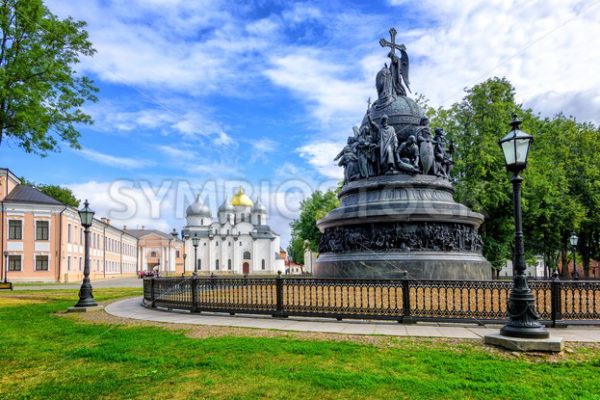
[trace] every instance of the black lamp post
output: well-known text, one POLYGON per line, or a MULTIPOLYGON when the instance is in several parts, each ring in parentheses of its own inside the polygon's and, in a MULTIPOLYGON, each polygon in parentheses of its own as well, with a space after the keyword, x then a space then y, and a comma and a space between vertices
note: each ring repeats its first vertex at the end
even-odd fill
POLYGON ((79 300, 75 307, 92 307, 97 306, 93 296, 93 289, 89 279, 90 269, 89 235, 89 229, 92 224, 95 212, 90 209, 88 201, 85 199, 84 206, 79 212, 81 223, 84 228, 84 277, 79 293, 79 300))
POLYGON ((194 273, 197 273, 198 268, 197 267, 198 263, 197 254, 197 250, 199 243, 199 238, 196 233, 194 235, 192 238, 192 243, 194 247, 194 273))
POLYGON ((578 241, 578 237, 575 232, 573 232, 569 239, 572 251, 573 259, 573 272, 572 276, 573 280, 578 280, 579 276, 576 266, 576 252, 578 241))
POLYGON ((8 261, 9 253, 8 251, 4 251, 3 256, 4 254, 5 262, 4 280, 5 285, 7 283, 8 283, 7 279, 8 269, 9 271, 8 261))
POLYGON ((515 226, 515 249, 513 263, 513 287, 510 293, 507 306, 509 318, 509 322, 501 329, 500 333, 505 336, 540 339, 549 337, 549 332, 538 322, 539 316, 535 308, 535 300, 532 290, 528 287, 525 262, 522 226, 521 191, 522 177, 518 174, 526 167, 528 154, 533 137, 519 129, 521 122, 513 113, 512 130, 498 142, 503 151, 507 169, 513 174, 511 181, 513 185, 513 195, 515 226))

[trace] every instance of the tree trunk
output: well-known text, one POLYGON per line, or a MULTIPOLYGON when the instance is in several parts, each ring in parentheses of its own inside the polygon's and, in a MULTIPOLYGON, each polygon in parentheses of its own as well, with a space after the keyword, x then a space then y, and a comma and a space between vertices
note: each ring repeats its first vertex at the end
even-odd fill
POLYGON ((570 278, 569 271, 568 250, 566 247, 561 247, 560 253, 562 269, 561 274, 563 279, 568 279, 570 278))

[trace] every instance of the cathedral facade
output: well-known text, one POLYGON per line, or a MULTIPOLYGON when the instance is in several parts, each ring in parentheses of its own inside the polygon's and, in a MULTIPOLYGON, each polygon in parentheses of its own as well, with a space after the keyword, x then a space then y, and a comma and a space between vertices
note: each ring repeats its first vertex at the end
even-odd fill
POLYGON ((260 201, 253 202, 240 187, 231 200, 226 199, 218 210, 215 219, 210 209, 199 196, 186 210, 186 225, 181 232, 185 242, 185 272, 192 272, 196 269, 199 274, 242 274, 246 275, 261 274, 275 274, 279 271, 284 272, 285 268, 284 261, 280 256, 280 238, 267 224, 267 211, 260 201), (193 246, 195 240, 198 246, 193 246))

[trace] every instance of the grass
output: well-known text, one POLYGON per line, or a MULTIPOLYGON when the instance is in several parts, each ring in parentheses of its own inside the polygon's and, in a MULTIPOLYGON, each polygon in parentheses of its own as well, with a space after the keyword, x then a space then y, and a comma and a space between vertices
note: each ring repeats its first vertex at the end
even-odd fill
MULTIPOLYGON (((66 316, 57 314, 76 302, 76 290, 51 290, 32 293, 0 293, 0 399, 121 399, 150 399, 221 398, 246 399, 271 398, 334 398, 489 399, 600 398, 600 355, 596 346, 576 347, 574 353, 555 356, 522 356, 488 348, 474 341, 454 341, 438 339, 381 338, 369 344, 348 340, 329 340, 325 334, 314 340, 286 336, 262 337, 237 335, 197 338, 188 337, 185 329, 176 330, 159 327, 87 322, 72 314, 66 316)), ((140 289, 96 289, 96 298, 101 301, 141 294, 140 289)))

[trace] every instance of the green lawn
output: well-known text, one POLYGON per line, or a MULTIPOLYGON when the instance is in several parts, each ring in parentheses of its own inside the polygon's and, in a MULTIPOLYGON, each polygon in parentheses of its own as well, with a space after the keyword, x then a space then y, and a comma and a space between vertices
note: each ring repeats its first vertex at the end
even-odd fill
MULTIPOLYGON (((600 398, 600 355, 597 348, 579 346, 574 353, 548 357, 517 356, 489 349, 473 341, 453 342, 441 340, 383 338, 372 345, 353 341, 276 337, 221 336, 200 339, 187 337, 184 330, 84 322, 73 316, 66 317, 53 314, 75 304, 76 290, 54 290, 34 293, 0 293, 0 399, 39 399, 186 398, 224 398, 247 399, 272 398, 361 398, 400 398, 423 399, 440 398, 525 399, 564 398, 600 398)), ((98 301, 138 294, 140 289, 101 289, 95 291, 98 301)))

